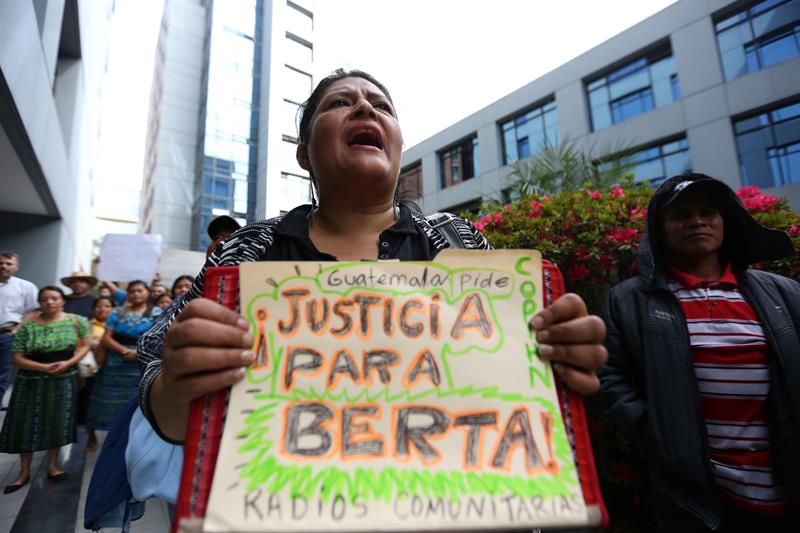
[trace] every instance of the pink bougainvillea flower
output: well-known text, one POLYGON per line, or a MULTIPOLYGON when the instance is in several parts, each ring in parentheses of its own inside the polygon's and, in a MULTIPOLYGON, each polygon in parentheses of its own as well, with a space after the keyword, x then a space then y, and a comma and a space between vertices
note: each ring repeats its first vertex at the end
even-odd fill
POLYGON ((625 197, 625 193, 621 186, 616 186, 611 190, 611 195, 615 197, 625 197))
POLYGON ((638 206, 631 210, 630 211, 630 216, 634 218, 638 217, 645 218, 647 217, 647 208, 643 208, 638 206))
POLYGON ((503 214, 500 212, 498 212, 494 214, 492 218, 492 221, 497 224, 501 223, 503 220, 503 214))
POLYGON ((528 215, 531 218, 537 218, 541 215, 544 205, 540 202, 533 200, 530 204, 531 209, 528 215))
POLYGON ((591 254, 587 253, 585 249, 581 247, 575 253, 576 258, 582 262, 588 260, 591 254))
POLYGON ((760 188, 755 186, 745 186, 738 189, 736 193, 741 199, 753 197, 761 193, 760 188))
POLYGON ((543 203, 550 203, 552 202, 552 198, 548 196, 545 196, 541 198, 541 199, 543 203))
POLYGON ((743 204, 750 212, 764 212, 768 211, 772 208, 773 204, 780 200, 780 197, 769 195, 764 193, 761 193, 743 198, 743 204))
POLYGON ((792 236, 796 236, 800 235, 800 224, 791 224, 789 228, 789 232, 792 236))
POLYGON ((576 282, 581 281, 587 278, 590 273, 589 269, 581 265, 573 265, 568 272, 568 276, 571 281, 576 282))
POLYGON ((633 240, 637 238, 639 233, 637 229, 633 228, 614 228, 609 231, 605 239, 610 242, 615 242, 619 244, 623 244, 633 240))
POLYGON ((596 191, 586 190, 587 194, 593 199, 599 199, 602 197, 602 193, 598 191, 596 191))

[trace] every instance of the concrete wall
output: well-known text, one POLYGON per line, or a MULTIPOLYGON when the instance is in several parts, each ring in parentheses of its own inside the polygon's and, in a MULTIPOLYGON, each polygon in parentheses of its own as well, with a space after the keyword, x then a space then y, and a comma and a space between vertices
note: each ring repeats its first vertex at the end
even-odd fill
POLYGON ((88 268, 89 240, 87 218, 86 184, 91 172, 91 131, 96 131, 97 99, 103 76, 102 52, 107 49, 106 32, 111 14, 111 3, 102 1, 55 0, 46 4, 43 19, 38 21, 33 2, 3 2, 0 20, 0 66, 2 93, 0 100, 0 122, 4 135, 0 136, 0 169, 12 169, 7 173, 0 170, 0 185, 5 197, 0 203, 0 248, 13 250, 21 255, 26 277, 38 284, 49 284, 78 267, 88 268), (66 34, 70 50, 63 49, 66 34))
MULTIPOLYGON (((554 96, 556 101, 560 135, 567 135, 583 148, 594 147, 598 154, 621 144, 632 147, 642 146, 675 136, 686 135, 694 170, 711 174, 736 187, 742 183, 731 118, 800 94, 800 57, 728 82, 724 81, 711 15, 734 3, 729 0, 681 0, 576 58, 405 151, 403 157, 403 166, 421 161, 423 174, 423 210, 432 212, 474 201, 499 198, 512 167, 502 165, 502 145, 498 123, 535 103, 554 96), (675 60, 682 97, 679 101, 593 133, 583 80, 609 67, 626 61, 659 42, 669 42, 675 60), (442 190, 440 184, 437 152, 458 140, 474 133, 478 134, 481 166, 479 176, 442 190)), ((767 191, 788 197, 795 209, 800 209, 800 186, 787 186, 767 191)))

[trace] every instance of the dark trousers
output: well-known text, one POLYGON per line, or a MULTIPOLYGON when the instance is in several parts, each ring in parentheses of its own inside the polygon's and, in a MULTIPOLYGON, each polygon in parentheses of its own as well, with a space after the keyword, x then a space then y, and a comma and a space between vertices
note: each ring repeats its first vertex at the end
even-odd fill
POLYGON ((12 346, 13 336, 3 333, 0 336, 0 401, 2 401, 2 397, 11 381, 12 371, 12 346))
POLYGON ((718 533, 784 533, 797 532, 800 518, 797 513, 791 513, 776 517, 770 517, 746 511, 727 504, 723 505, 723 515, 721 527, 716 530, 711 530, 701 520, 691 513, 679 507, 670 501, 665 496, 661 495, 657 499, 657 517, 658 531, 664 533, 718 533))

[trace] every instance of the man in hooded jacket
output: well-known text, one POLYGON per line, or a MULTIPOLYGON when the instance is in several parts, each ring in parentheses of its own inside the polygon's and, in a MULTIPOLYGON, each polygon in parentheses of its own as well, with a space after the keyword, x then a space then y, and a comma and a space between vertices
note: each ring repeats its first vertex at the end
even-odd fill
POLYGON ((763 271, 747 269, 750 264, 789 256, 795 252, 787 234, 761 226, 749 215, 729 186, 706 175, 692 173, 671 177, 659 187, 649 203, 647 225, 638 253, 638 275, 611 288, 601 313, 607 327, 608 364, 600 370, 601 394, 611 420, 638 438, 649 465, 659 531, 795 531, 800 491, 800 283, 763 271))

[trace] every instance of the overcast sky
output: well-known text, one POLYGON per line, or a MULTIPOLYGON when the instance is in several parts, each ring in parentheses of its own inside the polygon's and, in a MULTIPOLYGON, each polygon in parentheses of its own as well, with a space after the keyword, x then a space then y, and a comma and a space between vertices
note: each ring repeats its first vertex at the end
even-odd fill
MULTIPOLYGON (((315 59, 317 74, 325 74, 340 66, 367 70, 387 86, 397 106, 406 149, 586 51, 671 4, 670 0, 315 0, 315 59)), ((111 206, 118 189, 138 190, 142 179, 145 135, 155 46, 162 10, 162 0, 117 0, 110 46, 109 70, 103 97, 104 119, 95 176, 98 182, 97 203, 111 206)))

